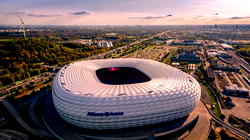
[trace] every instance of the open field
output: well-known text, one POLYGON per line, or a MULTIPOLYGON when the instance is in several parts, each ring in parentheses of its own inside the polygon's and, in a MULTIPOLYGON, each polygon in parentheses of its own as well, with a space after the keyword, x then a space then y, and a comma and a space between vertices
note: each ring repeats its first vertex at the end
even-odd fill
POLYGON ((247 121, 248 119, 249 117, 250 119, 250 103, 247 103, 248 98, 247 100, 247 98, 231 97, 232 100, 235 105, 235 107, 233 107, 233 108, 229 110, 230 109, 223 109, 223 113, 224 112, 228 114, 232 114, 243 119, 247 121))
POLYGON ((161 45, 163 46, 150 46, 144 49, 140 50, 137 51, 131 54, 125 56, 122 58, 138 58, 151 59, 157 61, 161 61, 170 50, 173 47, 170 47, 166 45, 161 45))
POLYGON ((170 64, 171 63, 171 59, 176 52, 177 50, 177 48, 172 48, 166 55, 164 59, 162 61, 163 63, 170 64))

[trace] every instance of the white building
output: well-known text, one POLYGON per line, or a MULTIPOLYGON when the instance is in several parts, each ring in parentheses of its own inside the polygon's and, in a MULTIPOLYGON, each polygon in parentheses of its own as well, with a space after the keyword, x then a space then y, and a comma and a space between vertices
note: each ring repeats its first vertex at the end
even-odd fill
POLYGON ((54 79, 52 91, 53 100, 56 110, 63 119, 70 123, 83 128, 100 129, 115 129, 140 126, 159 123, 173 120, 187 116, 191 112, 193 111, 200 99, 201 93, 201 89, 198 82, 191 76, 171 66, 151 60, 131 58, 125 59, 105 59, 82 61, 72 63, 62 68, 54 79))
POLYGON ((97 47, 105 47, 106 48, 114 46, 112 45, 114 44, 110 41, 100 41, 97 43, 97 47))

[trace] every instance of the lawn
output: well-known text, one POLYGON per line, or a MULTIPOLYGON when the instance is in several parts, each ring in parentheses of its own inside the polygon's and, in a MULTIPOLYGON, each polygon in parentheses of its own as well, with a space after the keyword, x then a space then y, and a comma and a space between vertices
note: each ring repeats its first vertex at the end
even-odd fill
POLYGON ((171 49, 166 55, 163 61, 161 62, 168 64, 172 63, 171 62, 171 59, 176 52, 177 50, 177 48, 173 49, 171 49))
POLYGON ((219 107, 218 102, 213 92, 214 91, 210 91, 212 90, 205 84, 201 84, 204 86, 208 93, 210 97, 210 99, 212 103, 214 106, 214 114, 218 117, 222 116, 221 115, 221 112, 219 107))

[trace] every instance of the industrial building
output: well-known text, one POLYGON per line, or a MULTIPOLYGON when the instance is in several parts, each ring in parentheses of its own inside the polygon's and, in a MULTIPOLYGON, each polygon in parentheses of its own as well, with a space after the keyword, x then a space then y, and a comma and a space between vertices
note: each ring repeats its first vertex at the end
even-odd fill
POLYGON ((249 90, 243 87, 231 86, 225 86, 224 89, 224 91, 223 91, 225 95, 233 96, 244 97, 248 97, 249 95, 249 90))
POLYGON ((207 71, 207 75, 209 80, 212 81, 216 80, 215 79, 215 76, 212 69, 210 68, 209 68, 205 71, 207 71))
POLYGON ((58 73, 53 82, 52 94, 54 105, 59 115, 68 122, 82 128, 97 129, 115 129, 141 126, 155 124, 163 122, 175 120, 186 116, 193 111, 200 99, 201 93, 201 89, 199 83, 191 76, 171 66, 151 60, 131 58, 124 59, 104 59, 83 61, 75 62, 63 67, 58 73))
POLYGON ((189 53, 181 53, 183 54, 178 54, 173 57, 172 60, 172 61, 179 62, 188 62, 193 63, 191 62, 196 63, 200 63, 201 61, 201 60, 200 56, 199 56, 195 54, 189 53))
POLYGON ((229 72, 239 72, 240 70, 240 68, 236 65, 230 65, 216 64, 212 64, 212 68, 215 70, 219 70, 229 72))
POLYGON ((224 58, 232 58, 232 56, 228 54, 228 53, 224 51, 220 51, 215 49, 208 49, 207 52, 208 56, 218 57, 219 59, 219 57, 224 58))
POLYGON ((173 40, 175 41, 167 42, 169 45, 176 45, 191 46, 202 46, 205 44, 201 43, 201 41, 194 41, 184 40, 180 41, 179 39, 179 41, 173 40))

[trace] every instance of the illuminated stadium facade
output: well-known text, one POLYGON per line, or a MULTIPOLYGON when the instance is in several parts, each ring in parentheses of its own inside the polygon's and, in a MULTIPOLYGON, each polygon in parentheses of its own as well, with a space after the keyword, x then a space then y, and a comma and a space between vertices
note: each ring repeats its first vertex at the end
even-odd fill
POLYGON ((106 59, 82 61, 72 63, 62 68, 58 73, 53 83, 53 101, 58 114, 65 120, 70 123, 78 126, 82 128, 99 129, 115 129, 131 127, 135 127, 153 124, 174 120, 184 117, 194 110, 200 98, 200 92, 201 92, 199 84, 194 78, 183 72, 177 69, 165 64, 150 60, 131 58, 125 59, 106 59))

